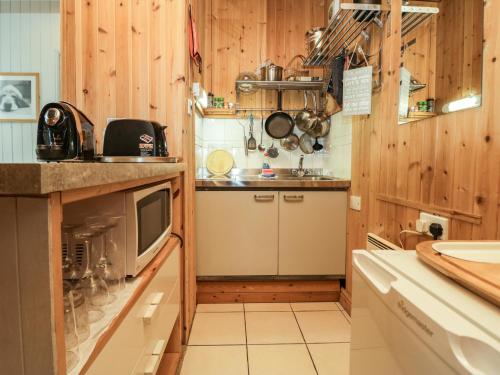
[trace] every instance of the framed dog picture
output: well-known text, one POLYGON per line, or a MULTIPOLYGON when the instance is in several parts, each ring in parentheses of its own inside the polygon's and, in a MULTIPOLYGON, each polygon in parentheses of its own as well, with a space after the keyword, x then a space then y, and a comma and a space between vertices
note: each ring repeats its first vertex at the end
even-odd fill
POLYGON ((36 122, 38 119, 38 114, 40 110, 39 79, 39 73, 6 73, 0 72, 0 122, 36 122))

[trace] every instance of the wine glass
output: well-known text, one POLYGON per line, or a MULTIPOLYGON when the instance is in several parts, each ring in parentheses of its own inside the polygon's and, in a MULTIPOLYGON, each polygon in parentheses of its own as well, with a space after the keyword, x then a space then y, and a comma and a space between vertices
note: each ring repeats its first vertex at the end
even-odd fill
POLYGON ((74 300, 73 291, 69 290, 63 297, 64 311, 64 330, 65 338, 66 360, 66 366, 68 371, 72 370, 75 367, 79 360, 79 349, 78 344, 79 344, 77 327, 75 310, 74 305, 74 300))
MULTIPOLYGON (((112 230, 117 226, 122 218, 122 216, 102 216, 100 217, 91 217, 86 220, 87 224, 97 232, 101 237, 101 248, 100 255, 95 266, 95 272, 104 279, 111 293, 113 293, 115 293, 124 288, 124 273, 120 268, 120 263, 115 264, 111 259, 117 257, 117 247, 111 235, 112 230)), ((114 300, 115 296, 114 294, 110 295, 110 303, 114 300)))
POLYGON ((91 241, 96 236, 96 232, 85 226, 77 230, 74 235, 77 239, 83 240, 85 249, 86 259, 85 269, 79 283, 75 288, 77 291, 81 289, 87 302, 90 323, 96 322, 104 316, 104 311, 99 307, 106 304, 109 297, 109 292, 106 283, 97 275, 93 272, 90 266, 91 258, 91 241))
POLYGON ((80 278, 81 268, 76 255, 75 244, 73 240, 74 236, 74 231, 77 225, 65 224, 63 226, 63 241, 66 245, 66 254, 63 260, 63 277, 65 280, 69 280, 74 284, 76 284, 80 278))

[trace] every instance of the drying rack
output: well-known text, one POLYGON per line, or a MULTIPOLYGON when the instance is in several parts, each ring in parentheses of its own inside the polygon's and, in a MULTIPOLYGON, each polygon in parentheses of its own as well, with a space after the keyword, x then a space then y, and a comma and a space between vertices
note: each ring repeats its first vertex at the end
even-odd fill
POLYGON ((339 10, 329 23, 325 31, 316 44, 315 48, 312 50, 306 59, 304 65, 309 67, 328 66, 335 57, 340 54, 342 50, 352 44, 361 34, 365 30, 374 22, 380 26, 383 24, 380 18, 382 12, 385 12, 381 5, 356 4, 342 3, 339 10))
POLYGON ((429 18, 434 15, 439 13, 439 8, 435 7, 409 6, 402 6, 402 24, 401 37, 403 37, 418 27, 423 23, 429 18))

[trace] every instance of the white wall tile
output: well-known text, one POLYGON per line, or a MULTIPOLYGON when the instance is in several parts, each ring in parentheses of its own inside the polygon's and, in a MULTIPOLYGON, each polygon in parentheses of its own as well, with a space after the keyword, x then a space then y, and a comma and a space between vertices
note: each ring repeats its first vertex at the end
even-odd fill
MULTIPOLYGON (((243 135, 249 136, 249 121, 245 119, 203 119, 201 125, 196 127, 196 142, 203 146, 202 161, 196 164, 205 166, 206 157, 212 151, 220 148, 225 149, 232 153, 235 160, 235 167, 240 168, 260 168, 266 160, 274 168, 297 168, 302 152, 300 148, 292 152, 287 151, 282 149, 277 139, 274 143, 280 153, 277 159, 270 159, 257 150, 253 152, 249 151, 248 156, 245 155, 243 135)), ((340 113, 332 117, 332 126, 330 134, 325 138, 318 140, 325 147, 322 151, 309 155, 305 155, 304 162, 304 168, 323 168, 325 174, 343 178, 350 178, 351 162, 351 117, 343 117, 340 113)), ((254 126, 254 135, 259 145, 261 133, 261 126, 260 121, 256 120, 254 126)), ((263 136, 263 143, 266 148, 270 147, 273 141, 264 131, 263 136)), ((303 133, 295 129, 296 133, 299 137, 303 133)))

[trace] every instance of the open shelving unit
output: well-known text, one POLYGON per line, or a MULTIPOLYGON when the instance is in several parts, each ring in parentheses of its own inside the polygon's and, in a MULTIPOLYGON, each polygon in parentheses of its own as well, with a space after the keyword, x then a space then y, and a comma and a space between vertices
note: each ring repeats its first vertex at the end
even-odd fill
MULTIPOLYGON (((233 109, 234 113, 250 111, 256 111, 271 112, 276 110, 276 108, 242 108, 238 107, 238 103, 240 103, 240 95, 244 94, 241 89, 242 85, 252 85, 254 90, 264 90, 285 91, 289 90, 302 91, 313 91, 326 92, 328 82, 322 81, 262 81, 239 80, 235 82, 236 90, 236 99, 237 105, 235 109, 233 109)), ((282 109, 286 112, 296 112, 302 109, 282 109)), ((320 95, 320 106, 322 106, 322 95, 320 95)))

